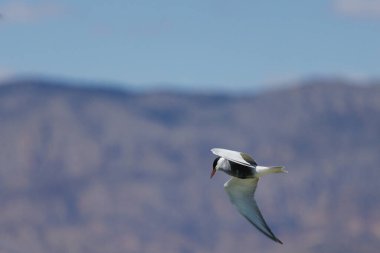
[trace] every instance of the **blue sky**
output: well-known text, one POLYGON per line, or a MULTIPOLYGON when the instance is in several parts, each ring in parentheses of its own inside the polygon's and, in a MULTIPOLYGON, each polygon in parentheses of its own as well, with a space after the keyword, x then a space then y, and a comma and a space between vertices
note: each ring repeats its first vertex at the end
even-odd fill
POLYGON ((0 79, 21 74, 26 75, 34 74, 91 81, 103 81, 112 83, 131 84, 137 87, 147 87, 169 85, 179 88, 220 89, 255 89, 266 86, 290 82, 316 75, 328 76, 332 75, 358 79, 378 78, 380 73, 380 0, 320 0, 316 1, 286 0, 281 1, 265 0, 230 1, 218 0, 129 0, 117 1, 83 0, 79 1, 69 0, 54 1, 0 0, 0 79))

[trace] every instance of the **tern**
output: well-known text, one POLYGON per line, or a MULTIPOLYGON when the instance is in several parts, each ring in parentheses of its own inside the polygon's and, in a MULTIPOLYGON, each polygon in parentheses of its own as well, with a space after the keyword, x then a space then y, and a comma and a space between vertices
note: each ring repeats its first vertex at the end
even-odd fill
POLYGON ((218 148, 214 148, 210 151, 218 157, 214 160, 210 178, 219 170, 224 172, 233 177, 224 184, 224 188, 229 196, 230 200, 240 213, 244 217, 261 232, 274 241, 283 244, 273 233, 264 219, 254 198, 255 191, 260 177, 272 173, 287 173, 283 166, 276 166, 270 167, 258 166, 254 159, 248 154, 241 152, 218 148))

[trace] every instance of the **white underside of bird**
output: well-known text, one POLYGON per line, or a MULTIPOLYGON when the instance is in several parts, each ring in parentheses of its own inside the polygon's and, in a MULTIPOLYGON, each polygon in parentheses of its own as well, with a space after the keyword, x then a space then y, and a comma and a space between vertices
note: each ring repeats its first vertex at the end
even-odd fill
POLYGON ((256 202, 254 196, 257 186, 260 177, 272 173, 287 173, 282 166, 266 167, 262 166, 258 166, 252 157, 245 153, 225 149, 215 148, 211 150, 217 157, 214 162, 211 177, 214 175, 217 170, 221 170, 233 177, 225 183, 224 187, 232 203, 243 216, 253 225, 259 230, 271 239, 282 244, 281 240, 276 237, 271 230, 264 219, 256 202))

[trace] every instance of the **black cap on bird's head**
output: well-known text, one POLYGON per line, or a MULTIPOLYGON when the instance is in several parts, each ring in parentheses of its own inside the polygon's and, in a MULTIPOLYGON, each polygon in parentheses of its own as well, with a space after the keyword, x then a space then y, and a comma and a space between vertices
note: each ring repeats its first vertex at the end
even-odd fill
POLYGON ((218 158, 214 158, 216 159, 214 160, 212 169, 210 177, 211 178, 214 176, 217 170, 216 167, 218 162, 220 158, 221 157, 216 157, 218 158))

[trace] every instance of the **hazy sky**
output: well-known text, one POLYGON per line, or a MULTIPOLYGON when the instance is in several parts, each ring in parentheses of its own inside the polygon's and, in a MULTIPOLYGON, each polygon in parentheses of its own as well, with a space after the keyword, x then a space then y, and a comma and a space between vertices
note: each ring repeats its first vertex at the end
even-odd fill
POLYGON ((0 0, 0 78, 20 74, 41 74, 50 76, 99 81, 107 81, 133 84, 141 87, 158 84, 170 84, 178 87, 221 88, 252 88, 307 77, 311 75, 339 75, 357 78, 378 77, 380 73, 380 0, 317 0, 313 1, 297 0, 245 0, 226 1, 222 0, 128 0, 119 1, 89 0, 35 1, 0 0))

